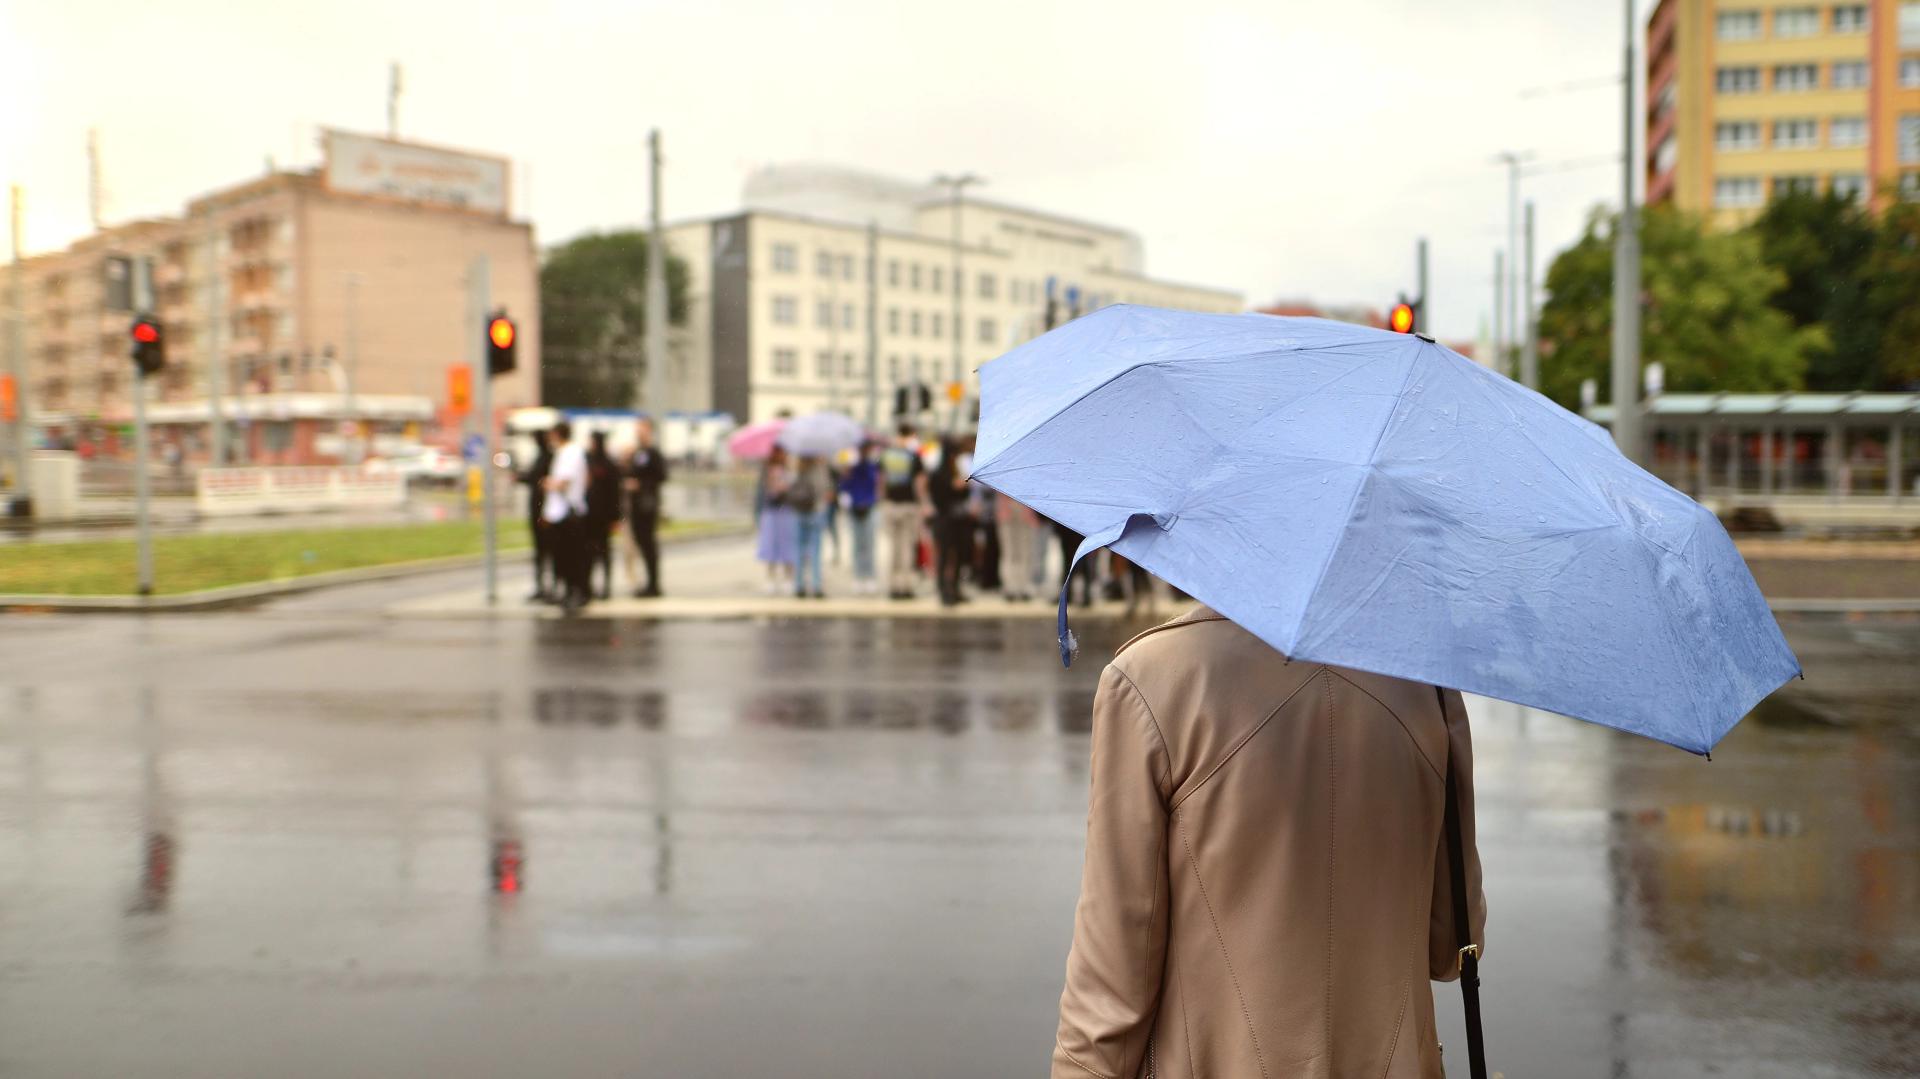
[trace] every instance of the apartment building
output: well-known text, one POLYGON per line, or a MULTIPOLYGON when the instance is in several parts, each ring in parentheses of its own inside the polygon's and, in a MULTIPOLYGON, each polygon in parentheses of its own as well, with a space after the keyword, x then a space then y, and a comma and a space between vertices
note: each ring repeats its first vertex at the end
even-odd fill
POLYGON ((943 407, 956 380, 965 399, 977 399, 977 367, 1055 324, 1116 302, 1221 312, 1243 311, 1242 297, 1232 291, 1160 280, 1145 275, 1143 242, 1126 229, 1004 203, 968 190, 958 205, 946 190, 838 167, 778 166, 749 178, 742 212, 675 225, 666 234, 670 249, 690 264, 691 324, 673 352, 668 408, 690 411, 723 410, 746 422, 832 407, 863 417, 871 389, 882 422, 890 416, 896 388, 924 385, 943 407), (868 366, 870 313, 877 366, 868 366), (961 314, 954 318, 956 266, 961 314))
POLYGON ((539 404, 538 262, 532 227, 509 219, 508 162, 499 158, 345 133, 326 132, 324 164, 307 171, 275 171, 193 200, 181 216, 119 224, 22 264, 27 371, 36 424, 52 440, 115 444, 114 432, 131 417, 133 380, 122 274, 128 260, 152 260, 150 309, 165 324, 168 366, 148 389, 156 409, 192 456, 206 452, 210 420, 215 392, 240 460, 302 463, 328 456, 321 443, 346 422, 428 434, 437 423, 452 428, 449 368, 466 362, 478 339, 468 312, 467 267, 476 254, 488 257, 492 296, 519 322, 518 371, 495 381, 495 402, 501 409, 539 404))
POLYGON ((1807 3, 1803 0, 1661 0, 1650 16, 1647 47, 1647 201, 1709 214, 1723 228, 1751 221, 1771 197, 1789 190, 1833 192, 1879 207, 1890 199, 1920 194, 1920 0, 1807 3))

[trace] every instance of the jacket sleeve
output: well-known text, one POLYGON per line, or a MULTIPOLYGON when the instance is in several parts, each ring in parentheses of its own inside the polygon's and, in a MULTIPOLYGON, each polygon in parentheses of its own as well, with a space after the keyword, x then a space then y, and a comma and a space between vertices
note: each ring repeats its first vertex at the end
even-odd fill
POLYGON ((1167 814, 1168 753, 1153 715, 1133 682, 1111 665, 1103 673, 1094 702, 1089 807, 1085 859, 1051 1072, 1054 1079, 1135 1076, 1143 1059, 1161 991, 1168 921, 1167 814))
MULTIPOLYGON (((1446 690, 1442 692, 1449 747, 1449 767, 1455 769, 1469 914, 1469 927, 1473 942, 1479 945, 1484 958, 1486 906, 1482 885, 1482 869, 1477 847, 1471 735, 1464 703, 1458 691, 1446 690)), ((1430 978, 1441 981, 1455 981, 1459 975, 1458 953, 1461 947, 1456 927, 1450 852, 1443 824, 1436 852, 1429 932, 1430 978)))

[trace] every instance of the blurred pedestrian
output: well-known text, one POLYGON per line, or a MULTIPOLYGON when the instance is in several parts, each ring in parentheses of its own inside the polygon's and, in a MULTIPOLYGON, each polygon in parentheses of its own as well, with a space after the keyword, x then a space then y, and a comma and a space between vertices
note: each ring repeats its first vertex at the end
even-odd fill
POLYGON ((1441 1076, 1442 1060, 1429 981, 1457 978, 1463 948, 1483 945, 1485 909, 1476 844, 1470 732, 1461 696, 1455 691, 1288 658, 1218 614, 1203 607, 1134 639, 1104 670, 1094 699, 1088 824, 1080 892, 1052 1062, 1052 1079, 1098 1076, 1441 1076))
POLYGON ((833 484, 825 460, 815 456, 803 456, 798 459, 785 500, 795 516, 796 528, 795 572, 795 595, 801 598, 824 598, 822 575, 822 547, 829 506, 832 501, 833 484))
POLYGON ((756 502, 758 535, 757 556, 766 568, 768 594, 777 595, 791 590, 796 559, 797 531, 796 514, 786 501, 793 476, 785 451, 776 445, 771 451, 762 469, 756 502))
POLYGON ((860 446, 857 458, 839 482, 837 501, 842 505, 849 522, 855 593, 865 595, 878 594, 879 585, 875 560, 876 508, 880 492, 881 473, 878 461, 879 444, 870 440, 860 446))
POLYGON ((898 429, 896 442, 878 455, 883 482, 883 523, 888 543, 888 586, 891 599, 911 599, 915 591, 917 553, 922 521, 931 509, 926 471, 920 455, 920 446, 914 426, 903 423, 898 429))
POLYGON ((600 599, 611 598, 613 571, 613 535, 621 516, 621 471, 608 449, 606 431, 591 431, 587 460, 589 478, 587 496, 588 574, 590 586, 594 569, 598 568, 602 574, 602 583, 597 594, 600 599))
POLYGON ((624 484, 627 495, 627 512, 630 540, 629 550, 637 552, 646 569, 646 583, 642 588, 637 574, 630 571, 628 576, 635 582, 634 595, 639 598, 652 598, 662 595, 658 530, 662 507, 662 488, 668 479, 667 457, 656 448, 654 427, 651 419, 641 418, 636 427, 636 445, 628 459, 624 484))
POLYGON ((587 497, 590 476, 585 450, 572 441, 572 426, 563 420, 550 429, 549 438, 554 453, 551 469, 543 484, 546 494, 543 506, 542 518, 552 537, 555 567, 564 611, 571 615, 586 606, 591 597, 589 579, 591 571, 587 497))
POLYGON ((934 538, 938 592, 942 605, 951 606, 965 602, 960 583, 974 525, 970 504, 967 479, 961 465, 962 452, 958 441, 950 437, 943 440, 940 460, 926 483, 932 511, 931 530, 934 538))
POLYGON ((1043 554, 1051 538, 1050 530, 1040 533, 1040 544, 1035 543, 1036 530, 1042 526, 1041 517, 1030 508, 1003 494, 998 494, 995 500, 995 514, 1003 561, 1000 580, 1002 593, 1010 601, 1024 601, 1032 598, 1041 584, 1035 569, 1034 561, 1036 549, 1043 554))
POLYGON ((543 522, 543 509, 545 501, 545 482, 551 471, 553 453, 546 431, 535 434, 536 454, 517 479, 528 488, 527 509, 528 525, 533 547, 534 589, 527 602, 542 602, 558 598, 557 575, 554 571, 552 529, 543 522))

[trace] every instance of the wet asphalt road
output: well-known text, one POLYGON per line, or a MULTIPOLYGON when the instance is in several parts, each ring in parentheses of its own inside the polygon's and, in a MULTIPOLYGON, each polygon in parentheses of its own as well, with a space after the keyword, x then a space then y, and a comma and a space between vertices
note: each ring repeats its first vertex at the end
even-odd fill
MULTIPOLYGON (((1015 1076, 1044 1074, 1079 868, 1089 707, 1097 662, 1060 672, 1045 624, 947 621, 393 621, 356 608, 350 592, 287 601, 261 611, 151 618, 0 616, 0 1076, 1015 1076)), ((1662 746, 1494 702, 1475 702, 1481 832, 1492 915, 1485 978, 1492 1063, 1507 1076, 1856 1076, 1912 1074, 1920 1055, 1920 721, 1889 702, 1916 700, 1920 623, 1813 621, 1791 625, 1814 688, 1740 727, 1708 763, 1662 746), (1848 713, 1852 683, 1876 703, 1848 713)), ((1437 991, 1457 1075, 1458 996, 1437 991)), ((1087 625, 1088 657, 1123 632, 1087 625)))

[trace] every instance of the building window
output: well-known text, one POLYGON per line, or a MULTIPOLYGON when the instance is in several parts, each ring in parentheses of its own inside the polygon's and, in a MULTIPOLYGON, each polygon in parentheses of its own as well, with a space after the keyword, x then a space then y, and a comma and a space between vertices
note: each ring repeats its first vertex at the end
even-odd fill
POLYGON ((840 275, 843 280, 850 281, 854 279, 854 271, 853 258, 849 255, 843 255, 839 256, 840 275))
POLYGON ((1865 145, 1867 140, 1867 125, 1864 117, 1833 117, 1830 123, 1829 145, 1835 148, 1853 148, 1865 145))
POLYGON ((1920 88, 1920 56, 1901 59, 1899 66, 1899 86, 1904 89, 1920 88))
POLYGON ((1784 175, 1774 177, 1772 185, 1772 194, 1776 198, 1795 193, 1806 194, 1815 194, 1819 191, 1817 178, 1811 175, 1784 175))
POLYGON ((823 379, 829 379, 833 377, 834 371, 834 353, 829 350, 824 350, 817 353, 816 360, 816 377, 823 379))
POLYGON ((998 330, 996 320, 989 318, 982 318, 978 321, 977 334, 978 343, 991 344, 995 343, 998 337, 998 330))
POLYGON ((1654 102, 1654 116, 1656 120, 1664 118, 1672 112, 1677 102, 1678 84, 1677 79, 1669 82, 1657 93, 1654 102))
POLYGON ((794 273, 798 271, 798 254, 795 245, 787 243, 776 243, 771 247, 772 271, 779 273, 794 273))
POLYGON ((922 277, 920 264, 916 263, 910 266, 909 275, 909 287, 914 290, 919 290, 921 287, 922 277))
POLYGON ((930 315, 929 336, 937 339, 943 337, 943 316, 938 312, 934 312, 930 315))
POLYGON ((842 369, 844 377, 851 378, 855 376, 858 372, 856 365, 855 357, 853 353, 850 352, 843 354, 843 362, 842 369))
POLYGON ((997 298, 997 279, 989 273, 981 273, 977 280, 977 294, 979 298, 990 300, 997 298))
POLYGON ((1663 175, 1671 171, 1677 164, 1678 149, 1676 137, 1670 134, 1661 140, 1654 153, 1654 170, 1656 175, 1663 175))
POLYGON ((887 284, 891 287, 898 287, 900 284, 900 264, 898 260, 889 260, 887 267, 887 284))
POLYGON ((1898 161, 1903 164, 1920 163, 1920 114, 1906 114, 1899 117, 1897 137, 1897 148, 1898 161))
POLYGON ((856 316, 854 304, 844 304, 842 310, 842 328, 846 330, 850 330, 854 329, 856 316))
POLYGON ((900 357, 896 354, 888 356, 887 365, 888 379, 890 383, 899 383, 901 376, 901 368, 900 357))
POLYGON ((1763 199, 1760 180, 1756 177, 1722 177, 1715 180, 1714 207, 1722 209, 1751 207, 1760 205, 1763 199))
POLYGON ((1831 182, 1831 193, 1835 196, 1855 202, 1863 202, 1867 193, 1866 177, 1861 174, 1835 174, 1831 182))
POLYGON ((922 331, 922 314, 918 311, 914 311, 910 313, 909 319, 910 335, 916 337, 920 336, 922 331))
POLYGON ((783 296, 775 296, 772 300, 772 316, 775 323, 781 325, 795 325, 797 321, 797 302, 793 297, 783 296))
POLYGON ((898 335, 901 331, 901 313, 899 308, 890 308, 887 313, 887 332, 891 335, 898 335))
POLYGON ((1735 122, 1720 122, 1715 124, 1715 149, 1723 152, 1753 150, 1760 148, 1761 142, 1761 127, 1758 121, 1739 121, 1735 122))
POLYGON ((1818 73, 1818 64, 1777 64, 1773 70, 1773 89, 1777 92, 1803 92, 1817 89, 1819 84, 1818 73))
POLYGON ((831 329, 834 325, 834 306, 831 301, 821 300, 816 302, 816 324, 817 328, 831 329))
POLYGON ((1759 92, 1760 86, 1760 69, 1756 66, 1743 66, 1739 67, 1721 67, 1716 70, 1716 92, 1723 94, 1746 94, 1759 92))
POLYGON ((1908 201, 1920 199, 1920 172, 1908 172, 1902 174, 1898 187, 1898 191, 1901 198, 1908 201))
POLYGON ((1898 15, 1898 46, 1903 49, 1920 49, 1920 0, 1902 0, 1898 15))
POLYGON ((774 376, 791 377, 798 374, 798 359, 797 350, 790 348, 777 348, 772 351, 772 369, 774 376))
POLYGON ((941 292, 944 280, 942 268, 935 266, 931 268, 929 286, 931 291, 935 293, 941 292))
POLYGON ((1863 4, 1845 4, 1832 7, 1832 32, 1837 33, 1865 33, 1869 27, 1868 6, 1863 4))
POLYGON ((1806 149, 1817 148, 1819 144, 1819 125, 1817 120, 1809 118, 1802 119, 1776 120, 1773 124, 1773 146, 1777 149, 1806 149))
POLYGON ((1750 40, 1759 38, 1761 34, 1761 13, 1757 10, 1734 10, 1719 12, 1716 17, 1716 34, 1719 39, 1725 41, 1750 40))
POLYGON ((1774 13, 1774 33, 1776 37, 1789 38, 1815 36, 1821 32, 1820 10, 1816 7, 1778 8, 1774 13))
POLYGON ((1831 84, 1833 89, 1861 89, 1867 87, 1869 78, 1869 67, 1866 61, 1837 61, 1832 64, 1831 84))

